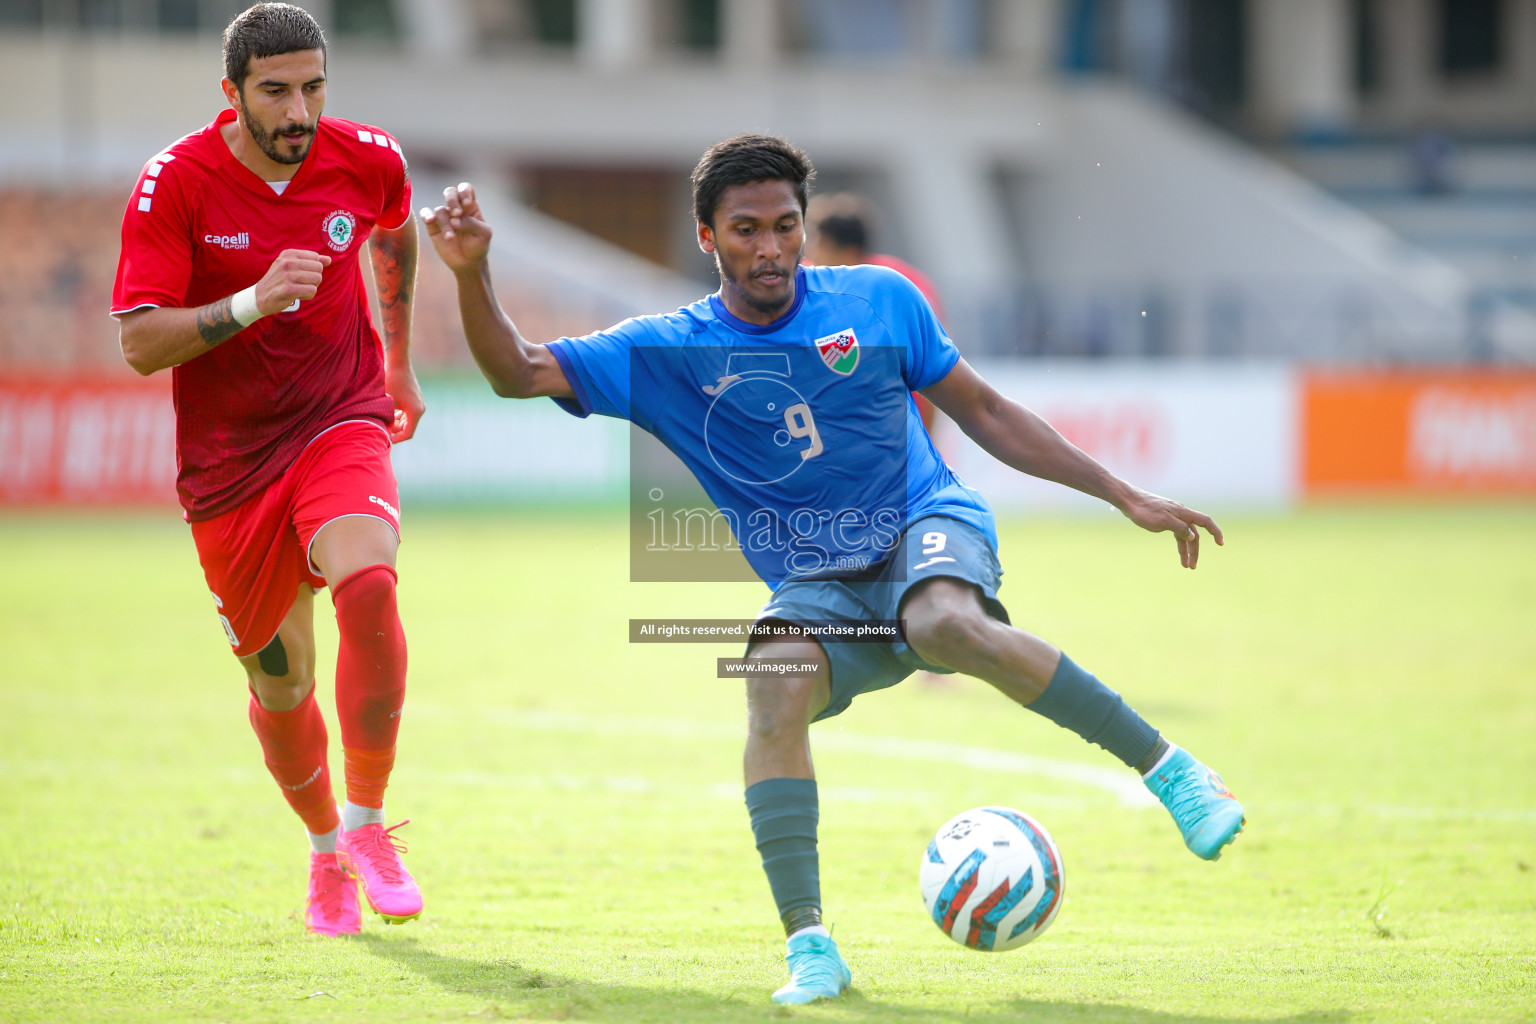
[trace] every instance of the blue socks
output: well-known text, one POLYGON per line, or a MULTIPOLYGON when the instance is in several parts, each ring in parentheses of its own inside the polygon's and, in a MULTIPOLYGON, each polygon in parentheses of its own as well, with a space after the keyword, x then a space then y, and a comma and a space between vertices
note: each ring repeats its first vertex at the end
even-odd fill
MULTIPOLYGON (((745 797, 757 848, 787 935, 822 923, 817 842, 819 807, 817 784, 812 779, 772 778, 747 786, 745 797)), ((1125 703, 1122 698, 1063 654, 1048 687, 1028 708, 1100 746, 1133 768, 1167 747, 1158 732, 1125 703)))
POLYGON ((816 781, 808 779, 774 778, 756 783, 745 790, 745 798, 757 847, 780 915, 788 930, 793 924, 796 929, 820 923, 819 861, 817 851, 817 832, 819 806, 816 781))
POLYGON ((1139 766, 1160 744, 1160 733, 1123 702, 1119 695, 1102 684, 1095 676, 1081 668, 1063 653, 1056 671, 1044 692, 1026 708, 1102 747, 1131 767, 1139 766))

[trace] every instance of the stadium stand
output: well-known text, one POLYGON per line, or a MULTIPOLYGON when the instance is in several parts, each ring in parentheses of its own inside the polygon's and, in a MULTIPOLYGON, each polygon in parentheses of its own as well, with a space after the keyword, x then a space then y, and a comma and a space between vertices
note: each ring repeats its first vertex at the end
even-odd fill
MULTIPOLYGON (((131 182, 118 187, 51 189, 36 187, 0 187, 0 309, 0 364, 10 372, 130 371, 124 366, 108 304, 119 251, 119 227, 131 182)), ((623 292, 625 278, 648 277, 634 269, 632 255, 534 212, 519 209, 512 224, 520 238, 539 237, 542 256, 535 262, 507 244, 498 265, 497 293, 528 335, 542 340, 594 330, 642 308, 660 280, 665 302, 686 302, 694 288, 663 273, 651 274, 638 295, 623 292), (590 282, 590 269, 611 264, 606 292, 590 282)), ((453 279, 440 261, 430 257, 423 242, 414 313, 413 360, 421 370, 472 369, 473 363, 463 343, 453 279)), ((424 202, 441 191, 441 182, 417 185, 424 202)), ((372 291, 371 274, 364 272, 364 281, 372 291)))
POLYGON ((0 190, 0 296, 0 362, 12 368, 50 369, 121 365, 115 326, 106 314, 106 298, 110 293, 117 260, 117 226, 130 184, 118 191, 15 188, 0 190))

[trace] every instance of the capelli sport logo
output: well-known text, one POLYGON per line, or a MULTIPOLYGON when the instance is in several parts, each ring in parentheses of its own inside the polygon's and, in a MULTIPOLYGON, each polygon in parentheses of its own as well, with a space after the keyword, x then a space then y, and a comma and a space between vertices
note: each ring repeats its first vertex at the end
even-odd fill
POLYGON ((338 210, 327 215, 323 222, 322 229, 330 247, 339 252, 345 252, 353 241, 356 229, 356 219, 350 212, 338 210))
POLYGON ((379 505, 393 516, 397 523, 400 521, 400 513, 396 507, 386 500, 374 495, 369 495, 368 500, 372 503, 379 505))
POLYGON ((250 245, 250 234, 245 232, 240 232, 234 234, 224 235, 206 234, 203 239, 204 244, 216 246, 226 249, 248 249, 250 245))

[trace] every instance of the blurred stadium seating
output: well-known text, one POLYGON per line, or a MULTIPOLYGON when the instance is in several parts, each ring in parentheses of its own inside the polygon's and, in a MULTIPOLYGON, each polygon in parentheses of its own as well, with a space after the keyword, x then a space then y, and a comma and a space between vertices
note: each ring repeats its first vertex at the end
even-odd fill
MULTIPOLYGON (((117 259, 120 223, 132 180, 115 189, 106 186, 57 189, 0 186, 0 309, 0 368, 12 373, 124 370, 115 323, 107 314, 117 259)), ((645 297, 670 290, 676 303, 688 300, 691 290, 662 271, 636 271, 633 256, 534 212, 510 207, 492 192, 487 202, 502 214, 497 225, 533 244, 540 257, 532 259, 523 246, 506 246, 497 259, 498 296, 530 337, 550 338, 593 331, 637 310, 644 297, 624 294, 625 276, 646 279, 645 297), (613 263, 601 286, 591 280, 594 270, 613 263)), ((456 296, 451 274, 428 252, 423 252, 415 301, 413 360, 424 369, 473 369, 473 362, 462 342, 456 296)), ((417 185, 425 202, 440 192, 442 183, 432 178, 430 186, 417 185)), ((372 275, 365 270, 364 279, 371 291, 372 275)))
POLYGON ((55 368, 116 366, 122 363, 115 324, 105 316, 104 298, 109 299, 117 261, 117 226, 131 181, 122 191, 30 188, 0 188, 0 307, 0 363, 10 367, 55 368))

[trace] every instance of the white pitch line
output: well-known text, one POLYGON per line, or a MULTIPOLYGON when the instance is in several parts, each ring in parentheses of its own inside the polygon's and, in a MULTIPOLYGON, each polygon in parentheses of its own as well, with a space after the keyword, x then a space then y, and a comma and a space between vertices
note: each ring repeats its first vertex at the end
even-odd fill
MULTIPOLYGON (((629 775, 602 775, 559 772, 524 773, 462 769, 440 770, 415 764, 407 771, 414 784, 507 791, 530 790, 549 792, 599 792, 630 796, 723 800, 738 804, 743 800, 741 782, 681 782, 629 775)), ((29 781, 72 782, 104 777, 122 778, 135 777, 144 782, 180 779, 181 771, 172 765, 148 767, 118 761, 46 759, 18 761, 0 759, 0 780, 15 782, 29 781)), ((925 789, 823 785, 818 788, 823 800, 852 804, 934 804, 940 795, 925 789)), ((266 786, 270 777, 265 771, 246 765, 229 764, 219 771, 220 780, 235 785, 266 786)), ((1031 807, 1081 808, 1089 802, 1069 795, 1030 793, 1027 800, 1031 807)))
MULTIPOLYGON (((813 728, 813 744, 816 749, 844 751, 896 759, 957 765, 988 771, 1050 778, 1103 790, 1126 807, 1159 807, 1157 800, 1130 769, 1091 766, 1069 761, 945 742, 859 734, 813 728)), ((533 731, 655 738, 684 741, 704 740, 742 742, 742 729, 693 720, 656 717, 605 716, 543 710, 521 710, 483 705, 472 712, 480 720, 533 731)), ((406 713, 454 717, 459 709, 438 705, 425 705, 412 701, 406 713)))
MULTIPOLYGON (((723 800, 738 803, 743 799, 740 782, 700 783, 672 782, 634 776, 579 775, 564 773, 510 773, 475 771, 435 771, 428 769, 412 771, 413 779, 422 783, 504 790, 532 790, 566 792, 605 792, 631 796, 678 796, 693 800, 702 798, 723 800)), ((927 791, 884 788, 833 786, 820 790, 824 799, 856 804, 896 804, 932 802, 936 795, 927 791)))
MULTIPOLYGON (((717 799, 739 804, 742 799, 741 782, 693 783, 664 781, 634 776, 579 775, 566 773, 509 773, 474 770, 435 771, 431 769, 414 768, 409 772, 414 783, 506 790, 511 789, 581 792, 606 792, 634 796, 681 796, 691 800, 700 798, 717 799)), ((919 804, 936 802, 940 797, 931 791, 918 789, 823 785, 818 788, 821 798, 826 801, 856 804, 919 804)), ((1029 794, 1030 806, 1083 807, 1087 801, 1051 794, 1029 794)))
MULTIPOLYGON (((452 770, 440 771, 417 765, 407 773, 420 782, 487 788, 518 788, 717 798, 737 802, 741 800, 740 782, 674 783, 641 777, 452 770)), ((1379 819, 1442 822, 1477 822, 1497 825, 1536 824, 1536 808, 1435 807, 1374 803, 1352 805, 1289 801, 1264 804, 1265 816, 1273 821, 1296 817, 1327 818, 1362 814, 1379 819)), ((183 773, 173 765, 152 766, 115 760, 50 758, 21 760, 0 759, 0 782, 12 784, 34 781, 73 782, 96 779, 179 780, 183 773)), ((938 795, 926 790, 825 786, 820 789, 825 799, 864 804, 933 802, 938 795)), ((990 757, 1002 757, 998 769, 1026 774, 1022 764, 1044 760, 1059 767, 1064 763, 1001 752, 959 747, 981 757, 964 763, 984 769, 994 766, 990 757)), ((267 773, 253 767, 230 764, 219 769, 219 778, 234 784, 269 785, 267 773)), ((1068 795, 1031 793, 1027 799, 1028 806, 1083 807, 1088 802, 1068 795)), ((556 713, 528 712, 538 718, 537 731, 571 731, 551 724, 547 716, 554 714, 562 726, 574 726, 581 717, 556 713)), ((689 738, 740 741, 736 731, 696 722, 702 729, 689 738)), ((526 723, 517 712, 497 708, 494 716, 509 724, 526 723)), ((848 751, 869 740, 886 745, 888 738, 854 736, 850 744, 842 732, 848 751)), ((412 702, 412 711, 427 711, 428 716, 450 710, 442 706, 427 708, 412 702)), ((898 757, 906 754, 892 749, 866 751, 898 757)), ((610 718, 606 722, 645 722, 651 720, 610 718)), ((684 736, 683 729, 673 729, 673 735, 684 736)), ((924 757, 942 752, 929 749, 924 757)))
POLYGON ((1131 769, 1099 767, 1063 760, 939 741, 863 735, 844 731, 817 737, 816 745, 823 749, 843 750, 907 760, 957 764, 986 771, 1045 777, 1104 790, 1126 807, 1159 807, 1160 803, 1131 769))

